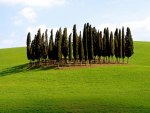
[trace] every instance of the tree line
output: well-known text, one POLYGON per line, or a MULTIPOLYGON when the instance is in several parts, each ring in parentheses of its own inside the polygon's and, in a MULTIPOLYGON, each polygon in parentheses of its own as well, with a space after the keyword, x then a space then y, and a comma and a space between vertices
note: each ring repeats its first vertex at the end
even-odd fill
POLYGON ((84 62, 85 66, 88 62, 89 64, 96 63, 125 63, 124 60, 126 56, 127 58, 127 64, 129 59, 132 55, 133 55, 134 51, 133 41, 130 28, 128 27, 127 26, 126 33, 125 35, 124 27, 121 29, 116 28, 115 32, 109 31, 109 28, 104 28, 104 30, 100 31, 93 27, 88 23, 87 23, 85 24, 84 25, 83 32, 77 32, 76 23, 73 27, 73 32, 68 35, 67 28, 57 30, 55 36, 53 33, 53 28, 50 32, 50 36, 48 41, 48 30, 46 29, 45 33, 41 33, 41 29, 39 29, 35 35, 33 40, 31 40, 31 35, 30 31, 27 35, 27 57, 30 62, 34 62, 36 61, 39 65, 41 62, 45 62, 45 64, 49 63, 50 64, 57 64, 58 66, 64 64, 76 64, 78 63, 83 64, 84 62), (115 58, 117 60, 114 60, 114 56, 115 58))

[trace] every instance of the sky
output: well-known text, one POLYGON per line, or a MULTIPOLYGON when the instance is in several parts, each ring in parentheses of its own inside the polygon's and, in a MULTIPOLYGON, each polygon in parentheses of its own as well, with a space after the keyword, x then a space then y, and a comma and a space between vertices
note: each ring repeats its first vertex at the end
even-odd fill
POLYGON ((26 41, 27 33, 31 31, 32 40, 39 27, 44 32, 47 28, 49 31, 53 28, 54 32, 61 27, 63 28, 66 27, 68 28, 68 34, 72 32, 72 28, 75 23, 77 26, 78 32, 83 29, 84 23, 88 22, 97 28, 97 29, 102 30, 106 27, 109 27, 110 30, 114 32, 116 28, 122 28, 122 26, 126 27, 130 27, 132 35, 134 41, 150 41, 150 0, 0 0, 0 48, 6 48, 26 46, 26 41))

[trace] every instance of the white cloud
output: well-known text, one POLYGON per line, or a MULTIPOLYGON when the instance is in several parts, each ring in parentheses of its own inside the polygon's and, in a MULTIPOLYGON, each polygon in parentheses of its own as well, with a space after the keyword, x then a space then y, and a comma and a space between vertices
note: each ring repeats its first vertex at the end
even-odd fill
POLYGON ((37 16, 33 9, 28 7, 24 8, 19 12, 19 14, 28 20, 34 22, 36 20, 37 16))
POLYGON ((65 0, 0 0, 0 4, 5 4, 16 5, 20 4, 19 5, 31 6, 44 7, 50 7, 56 5, 61 5, 65 3, 67 1, 65 0))
POLYGON ((105 27, 109 27, 110 30, 115 31, 116 28, 122 28, 123 25, 126 29, 126 27, 130 27, 131 31, 132 31, 132 35, 134 39, 134 40, 143 41, 150 41, 150 40, 149 36, 147 36, 150 31, 150 17, 148 17, 142 20, 132 21, 120 23, 115 24, 117 23, 111 24, 113 23, 105 23, 97 26, 97 29, 101 30, 102 32, 105 27))

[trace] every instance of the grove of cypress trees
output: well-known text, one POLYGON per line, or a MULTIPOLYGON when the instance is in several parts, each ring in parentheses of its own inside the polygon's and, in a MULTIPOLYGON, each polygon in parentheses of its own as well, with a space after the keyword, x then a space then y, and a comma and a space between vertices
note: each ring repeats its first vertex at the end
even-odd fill
POLYGON ((85 66, 88 59, 90 64, 91 64, 94 57, 94 62, 97 63, 96 61, 97 55, 100 64, 102 62, 101 57, 103 58, 103 63, 110 62, 110 57, 111 57, 113 61, 113 56, 115 55, 117 64, 118 63, 120 63, 120 59, 122 59, 122 63, 124 63, 124 60, 126 56, 127 58, 127 64, 129 59, 132 55, 133 55, 134 51, 133 41, 130 29, 131 28, 127 27, 126 36, 124 32, 124 27, 122 27, 122 30, 117 28, 116 29, 114 35, 113 32, 109 32, 109 28, 104 28, 103 34, 102 36, 102 31, 98 31, 98 33, 96 28, 91 26, 89 23, 85 23, 87 24, 84 24, 83 35, 83 39, 81 36, 81 30, 79 36, 77 34, 76 23, 73 27, 73 42, 72 39, 72 32, 69 36, 69 41, 67 38, 67 28, 64 28, 63 33, 62 35, 62 32, 61 27, 56 33, 55 38, 55 42, 53 42, 53 30, 51 30, 49 42, 49 45, 48 42, 48 33, 47 35, 48 30, 46 28, 45 34, 44 32, 41 36, 41 29, 38 29, 37 33, 32 41, 31 40, 31 36, 30 31, 27 35, 26 45, 27 45, 26 51, 28 60, 33 61, 39 61, 34 64, 40 64, 40 60, 44 58, 45 64, 48 55, 49 60, 53 60, 50 63, 56 64, 56 60, 58 62, 58 66, 60 66, 60 63, 63 64, 63 62, 59 62, 64 58, 65 59, 65 63, 67 63, 67 59, 68 57, 70 64, 73 56, 74 58, 74 64, 79 59, 82 65, 83 58, 85 61, 85 66))
POLYGON ((78 43, 79 42, 78 50, 79 54, 79 58, 81 65, 82 63, 82 61, 84 57, 84 53, 83 44, 81 36, 81 30, 80 33, 78 40, 79 39, 78 43))
POLYGON ((122 60, 124 61, 122 61, 124 64, 125 52, 125 40, 124 31, 124 27, 122 27, 122 60))
POLYGON ((67 28, 64 28, 62 39, 62 53, 65 59, 65 63, 67 63, 68 50, 68 46, 67 35, 67 28))
POLYGON ((127 28, 125 40, 125 55, 127 58, 127 64, 129 62, 129 58, 133 55, 134 51, 132 50, 134 49, 133 45, 133 41, 130 29, 128 26, 127 28))
POLYGON ((78 39, 76 27, 76 23, 73 27, 73 54, 75 62, 76 64, 76 60, 78 59, 78 39))

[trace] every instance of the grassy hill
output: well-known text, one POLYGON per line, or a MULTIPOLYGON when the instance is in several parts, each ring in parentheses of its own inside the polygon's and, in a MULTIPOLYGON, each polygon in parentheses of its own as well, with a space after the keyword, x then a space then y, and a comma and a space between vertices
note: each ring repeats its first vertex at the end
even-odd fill
POLYGON ((150 54, 149 50, 150 46, 150 42, 135 42, 135 52, 134 56, 130 60, 130 64, 126 65, 116 65, 100 66, 93 68, 70 69, 66 70, 58 70, 50 68, 48 69, 38 69, 27 71, 26 68, 26 63, 28 62, 26 58, 26 49, 22 48, 0 49, 0 112, 13 113, 26 113, 33 112, 37 113, 54 112, 59 113, 65 112, 72 113, 84 113, 82 112, 97 113, 150 113, 150 54))

